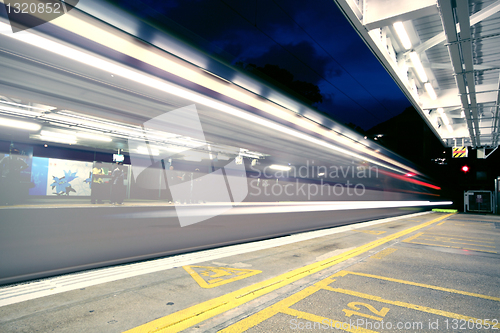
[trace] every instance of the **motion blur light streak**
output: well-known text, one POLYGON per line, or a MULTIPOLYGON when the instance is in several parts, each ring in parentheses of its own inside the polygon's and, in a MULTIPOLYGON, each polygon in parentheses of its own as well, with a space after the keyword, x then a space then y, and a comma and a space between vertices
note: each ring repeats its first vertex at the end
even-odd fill
POLYGON ((420 185, 434 189, 439 190, 441 190, 441 188, 437 186, 421 181, 411 178, 407 174, 403 176, 401 175, 393 174, 393 173, 382 170, 379 170, 380 173, 399 179, 404 181, 420 185))
MULTIPOLYGON (((184 78, 249 105, 336 141, 341 142, 349 147, 377 158, 402 169, 398 169, 375 160, 370 160, 370 162, 390 169, 399 173, 418 172, 398 162, 384 156, 375 156, 372 150, 357 142, 352 141, 330 130, 326 130, 319 125, 308 120, 297 118, 293 112, 264 101, 258 97, 234 86, 230 86, 214 77, 209 77, 157 54, 141 45, 135 44, 97 27, 74 16, 74 12, 62 16, 50 22, 58 26, 147 63, 156 67, 184 78)), ((5 35, 44 49, 56 53, 102 70, 178 96, 253 122, 321 145, 327 148, 335 150, 347 155, 362 159, 361 156, 348 150, 337 147, 302 133, 252 115, 208 98, 136 72, 124 67, 57 43, 42 37, 30 34, 25 31, 15 34, 10 33, 9 26, 0 22, 0 29, 5 35)))
POLYGON ((0 113, 5 113, 14 115, 18 115, 30 117, 36 117, 41 115, 41 113, 39 112, 29 111, 11 107, 3 106, 0 105, 0 113))
MULTIPOLYGON (((328 201, 324 202, 314 202, 272 203, 268 204, 256 203, 247 207, 247 203, 236 205, 231 209, 218 215, 244 215, 265 214, 288 213, 311 212, 351 210, 374 209, 380 208, 419 207, 426 206, 449 205, 453 203, 449 201, 433 202, 429 201, 328 201)), ((176 213, 173 211, 160 210, 162 211, 151 211, 112 215, 113 218, 126 219, 149 218, 160 218, 175 217, 176 213)), ((189 211, 189 216, 208 216, 213 215, 213 211, 218 209, 215 207, 210 207, 210 204, 203 207, 189 211)))
POLYGON ((41 126, 38 124, 22 121, 4 118, 0 118, 0 126, 5 126, 19 129, 23 130, 36 131, 40 130, 41 126))
POLYGON ((287 171, 291 170, 291 167, 279 165, 270 165, 269 168, 272 169, 276 170, 287 171))
POLYGON ((3 104, 13 105, 16 106, 30 109, 34 109, 43 111, 47 111, 55 109, 54 107, 42 108, 31 106, 23 104, 16 103, 0 100, 0 103, 3 104))
MULTIPOLYGON (((213 108, 226 113, 281 132, 296 137, 359 159, 364 159, 370 162, 387 168, 399 173, 407 173, 403 170, 409 168, 398 162, 391 160, 389 163, 399 166, 402 170, 390 166, 375 160, 367 159, 360 155, 328 143, 322 140, 268 120, 248 113, 203 96, 162 81, 152 78, 129 69, 95 57, 35 35, 31 35, 26 32, 22 32, 17 34, 6 34, 9 36, 49 51, 54 52, 104 71, 109 72, 151 87, 213 108)), ((382 156, 376 157, 387 161, 388 159, 382 156)))

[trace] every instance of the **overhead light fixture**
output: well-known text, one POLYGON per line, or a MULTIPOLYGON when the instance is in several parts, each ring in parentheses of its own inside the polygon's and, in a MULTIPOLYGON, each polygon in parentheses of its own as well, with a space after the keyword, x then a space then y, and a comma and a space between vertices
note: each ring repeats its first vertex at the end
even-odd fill
POLYGON ((76 144, 77 142, 75 138, 75 140, 67 139, 60 137, 51 136, 45 135, 41 135, 40 138, 43 141, 47 141, 60 143, 69 144, 76 144))
POLYGON ((42 136, 59 138, 64 139, 71 141, 76 141, 76 139, 77 139, 75 135, 66 133, 49 131, 47 130, 42 130, 40 133, 42 136))
POLYGON ((291 167, 287 166, 278 165, 272 164, 274 165, 270 165, 269 168, 274 170, 287 171, 291 170, 291 167))
POLYGON ((411 51, 409 55, 413 65, 421 82, 423 82, 423 83, 428 81, 428 78, 423 67, 419 57, 417 53, 415 51, 411 51))
POLYGON ((111 142, 112 140, 111 138, 104 136, 98 135, 91 133, 84 133, 81 132, 76 134, 76 136, 80 138, 83 138, 96 141, 111 142))
POLYGON ((427 82, 424 86, 427 92, 432 100, 436 100, 437 98, 437 96, 431 84, 427 82))
POLYGON ((402 44, 405 49, 410 49, 412 46, 411 42, 407 33, 402 22, 397 22, 393 24, 393 25, 400 40, 402 44))
POLYGON ((319 178, 320 177, 325 175, 325 173, 318 173, 319 178))
POLYGON ((149 147, 149 150, 148 148, 143 146, 139 146, 138 148, 137 146, 136 152, 142 155, 147 155, 158 156, 159 154, 159 150, 156 148, 149 147))
POLYGON ((41 126, 41 125, 34 123, 16 120, 5 118, 0 118, 0 126, 12 127, 13 128, 24 130, 32 131, 36 131, 40 130, 41 126))
POLYGON ((453 133, 453 127, 452 127, 450 122, 445 112, 444 113, 444 109, 440 107, 440 108, 437 109, 438 113, 439 113, 442 120, 444 124, 447 128, 447 130, 451 133, 453 133))

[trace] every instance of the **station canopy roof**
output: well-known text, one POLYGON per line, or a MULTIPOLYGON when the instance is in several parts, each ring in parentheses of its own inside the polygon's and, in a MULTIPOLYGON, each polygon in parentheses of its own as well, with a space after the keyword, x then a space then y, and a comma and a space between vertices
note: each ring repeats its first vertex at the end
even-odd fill
POLYGON ((434 132, 442 139, 445 146, 463 146, 496 148, 498 144, 500 89, 500 0, 490 0, 335 0, 360 35, 386 68, 434 132))

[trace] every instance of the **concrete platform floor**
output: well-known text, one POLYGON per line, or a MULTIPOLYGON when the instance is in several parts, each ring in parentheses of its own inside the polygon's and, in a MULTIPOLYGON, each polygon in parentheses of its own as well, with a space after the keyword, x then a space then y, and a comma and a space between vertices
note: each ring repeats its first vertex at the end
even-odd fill
POLYGON ((0 287, 0 332, 298 332, 325 331, 340 332, 479 332, 500 330, 500 217, 488 215, 420 213, 407 216, 306 233, 265 241, 200 252, 192 254, 74 274, 19 285, 0 287))

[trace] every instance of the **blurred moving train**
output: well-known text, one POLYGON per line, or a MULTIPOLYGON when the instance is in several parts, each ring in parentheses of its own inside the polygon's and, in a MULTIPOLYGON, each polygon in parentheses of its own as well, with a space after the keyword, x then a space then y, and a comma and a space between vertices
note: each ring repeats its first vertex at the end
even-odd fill
POLYGON ((0 191, 0 285, 70 272, 290 234, 414 212, 451 203, 441 197, 441 189, 406 160, 313 111, 306 106, 168 36, 98 1, 86 0, 63 16, 35 28, 13 33, 4 12, 0 17, 0 146, 2 175, 0 191), (124 206, 90 205, 95 169, 102 171, 101 190, 108 194, 112 185, 113 155, 124 156, 124 206), (12 168, 13 158, 27 165, 18 169, 12 168))

